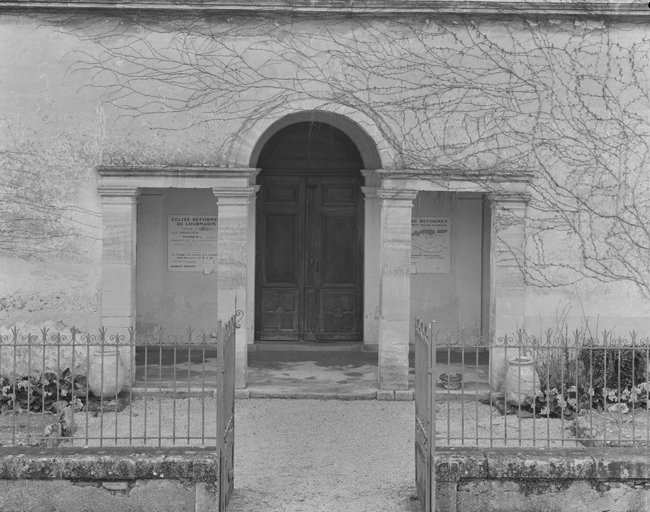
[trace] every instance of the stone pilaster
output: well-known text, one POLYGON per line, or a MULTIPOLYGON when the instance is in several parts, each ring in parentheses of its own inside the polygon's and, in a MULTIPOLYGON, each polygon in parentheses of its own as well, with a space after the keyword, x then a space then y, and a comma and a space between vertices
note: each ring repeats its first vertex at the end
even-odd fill
MULTIPOLYGON (((102 288, 101 305, 102 325, 109 329, 109 336, 117 331, 128 339, 128 328, 135 328, 136 314, 136 246, 138 189, 133 187, 108 187, 100 186, 98 191, 102 199, 102 288)), ((133 383, 135 375, 132 370, 135 366, 135 352, 120 350, 120 358, 127 372, 127 382, 133 383)))
POLYGON ((410 309, 410 276, 411 238, 411 222, 413 201, 418 192, 407 190, 385 190, 381 189, 376 192, 379 199, 381 213, 380 248, 381 252, 380 259, 381 284, 380 289, 379 356, 379 388, 401 390, 408 389, 408 368, 410 309))
POLYGON ((217 199, 218 215, 218 253, 217 268, 218 278, 218 316, 225 321, 235 313, 235 298, 237 302, 237 308, 243 312, 243 317, 239 318, 239 325, 237 329, 235 383, 236 388, 245 388, 247 377, 247 352, 248 334, 247 323, 251 321, 253 316, 247 296, 248 282, 247 268, 249 240, 248 236, 249 212, 249 206, 250 198, 256 193, 256 187, 233 187, 225 188, 213 187, 213 193, 217 199))
POLYGON ((379 311, 381 278, 380 269, 380 226, 381 216, 380 203, 377 194, 377 187, 365 186, 361 187, 364 196, 364 297, 364 312, 363 323, 364 343, 375 344, 379 339, 379 311))
MULTIPOLYGON (((525 194, 501 194, 489 195, 492 222, 490 265, 491 271, 490 324, 495 341, 506 336, 511 337, 516 335, 517 329, 524 328, 525 306, 525 254, 524 250, 525 238, 525 221, 527 204, 529 196, 525 194)), ((492 388, 497 390, 502 386, 504 373, 507 369, 506 358, 517 353, 508 354, 505 349, 493 349, 491 356, 492 388)))
POLYGON ((135 301, 137 202, 138 188, 99 187, 98 191, 102 198, 102 324, 109 328, 127 329, 135 326, 135 301))

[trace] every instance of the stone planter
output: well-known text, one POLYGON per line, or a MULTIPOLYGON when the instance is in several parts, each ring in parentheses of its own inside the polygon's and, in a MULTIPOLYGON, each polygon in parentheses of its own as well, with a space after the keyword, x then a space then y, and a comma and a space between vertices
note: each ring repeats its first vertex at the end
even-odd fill
POLYGON ((518 406, 523 404, 528 396, 534 397, 535 393, 539 388, 539 379, 536 372, 533 359, 525 356, 508 357, 508 368, 505 381, 505 397, 507 402, 513 405, 518 406))
POLYGON ((89 366, 88 381, 88 388, 97 398, 110 399, 118 395, 125 385, 127 376, 126 372, 119 355, 119 349, 113 345, 106 345, 108 346, 98 347, 92 355, 89 366))
POLYGON ((458 373, 450 374, 445 373, 440 375, 440 379, 444 387, 451 390, 460 388, 462 383, 462 374, 458 373))

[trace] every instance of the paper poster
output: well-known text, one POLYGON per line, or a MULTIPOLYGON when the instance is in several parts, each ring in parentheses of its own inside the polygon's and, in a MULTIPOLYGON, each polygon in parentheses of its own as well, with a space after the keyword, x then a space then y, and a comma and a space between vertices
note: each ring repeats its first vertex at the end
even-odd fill
POLYGON ((450 263, 451 219, 444 217, 413 217, 411 229, 411 273, 450 273, 450 263))
POLYGON ((217 216, 168 215, 168 271, 200 271, 208 274, 214 271, 217 260, 218 243, 217 216))

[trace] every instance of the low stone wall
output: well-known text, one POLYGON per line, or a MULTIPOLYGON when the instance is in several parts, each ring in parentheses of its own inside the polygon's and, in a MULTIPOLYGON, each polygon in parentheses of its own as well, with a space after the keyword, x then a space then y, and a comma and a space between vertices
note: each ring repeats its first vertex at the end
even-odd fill
POLYGON ((434 457, 433 464, 436 480, 436 512, 488 512, 492 511, 519 512, 609 511, 642 512, 650 511, 650 459, 647 450, 620 448, 560 449, 524 449, 438 448, 434 457))
POLYGON ((80 448, 39 452, 26 448, 3 448, 0 452, 0 510, 4 512, 83 512, 127 512, 145 511, 168 512, 214 512, 218 510, 219 496, 218 482, 219 468, 215 448, 165 448, 121 447, 117 448, 80 448))

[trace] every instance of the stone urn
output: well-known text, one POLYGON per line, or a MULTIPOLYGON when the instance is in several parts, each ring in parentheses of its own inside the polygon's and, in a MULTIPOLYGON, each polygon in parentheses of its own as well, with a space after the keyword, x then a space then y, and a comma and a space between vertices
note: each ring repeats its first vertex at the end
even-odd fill
POLYGON ((525 356, 508 357, 508 368, 505 381, 505 394, 506 402, 516 406, 524 404, 527 397, 534 397, 535 393, 539 388, 539 379, 535 368, 533 359, 525 356))
POLYGON ((123 388, 126 382, 127 375, 123 364, 120 358, 118 346, 113 345, 105 345, 96 349, 91 355, 87 380, 89 390, 98 398, 108 399, 116 397, 123 388))

